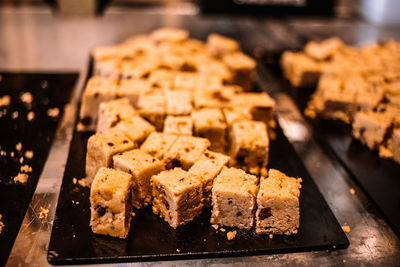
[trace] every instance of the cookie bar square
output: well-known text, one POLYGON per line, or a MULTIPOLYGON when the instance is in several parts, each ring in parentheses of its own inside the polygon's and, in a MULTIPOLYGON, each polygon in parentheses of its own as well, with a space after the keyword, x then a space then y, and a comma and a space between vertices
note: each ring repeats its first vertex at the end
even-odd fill
POLYGON ((223 36, 218 34, 213 33, 209 35, 208 34, 207 40, 207 44, 206 44, 208 52, 213 56, 218 57, 220 57, 226 54, 227 54, 238 51, 240 48, 239 43, 233 39, 226 37, 223 36))
POLYGON ((224 167, 221 172, 214 181, 214 184, 212 190, 212 206, 211 223, 216 224, 233 227, 236 227, 244 229, 251 229, 254 224, 254 218, 256 199, 258 188, 258 177, 246 173, 242 170, 233 168, 224 167))
POLYGON ((119 98, 121 99, 112 100, 105 102, 101 102, 99 109, 99 115, 96 132, 104 131, 108 129, 113 127, 122 121, 130 118, 137 115, 137 111, 133 108, 127 98, 119 98))
POLYGON ((211 142, 210 150, 218 152, 225 152, 226 142, 225 138, 227 131, 227 126, 224 120, 224 116, 219 108, 205 108, 196 111, 193 113, 194 127, 195 131, 195 135, 206 138, 211 142))
POLYGON ((120 60, 117 58, 107 58, 109 59, 95 60, 94 65, 94 76, 109 78, 119 79, 120 75, 121 75, 120 66, 120 60))
POLYGON ((91 77, 88 81, 85 89, 82 96, 80 112, 80 130, 95 130, 97 123, 99 106, 101 102, 103 102, 115 99, 117 94, 117 90, 118 80, 109 78, 95 77, 91 77))
POLYGON ((245 90, 251 90, 253 86, 253 82, 255 73, 256 62, 250 57, 241 52, 237 52, 224 55, 222 60, 231 72, 232 74, 232 83, 241 86, 245 90))
POLYGON ((256 233, 275 234, 283 234, 288 235, 297 233, 299 226, 299 200, 301 184, 302 179, 289 177, 279 171, 274 169, 270 169, 268 178, 261 178, 259 190, 257 196, 256 227, 256 233))
POLYGON ((152 209, 154 214, 158 214, 175 229, 179 226, 189 222, 201 213, 203 205, 202 200, 202 187, 201 183, 187 172, 178 167, 170 170, 164 171, 152 177, 151 182, 152 183, 153 205, 152 209))
POLYGON ((172 146, 169 151, 165 154, 164 160, 166 163, 166 167, 169 169, 176 167, 181 167, 187 171, 201 156, 207 149, 210 145, 210 141, 205 138, 196 137, 188 136, 179 136, 175 143, 172 146))
POLYGON ((173 91, 166 91, 166 111, 168 115, 176 115, 174 116, 183 115, 190 115, 192 111, 192 100, 191 93, 187 91, 177 90, 173 91))
POLYGON ((193 120, 191 116, 167 116, 164 123, 164 127, 163 131, 165 134, 182 135, 192 136, 193 134, 193 120))
POLYGON ((125 134, 131 140, 136 143, 141 144, 151 133, 155 131, 155 127, 138 115, 132 117, 117 124, 116 128, 117 128, 125 134))
POLYGON ((108 235, 121 238, 126 238, 129 232, 132 214, 131 216, 131 175, 124 172, 101 167, 94 178, 91 188, 90 195, 91 212, 90 225, 94 233, 104 235, 108 235))
POLYGON ((231 106, 229 107, 225 107, 222 109, 225 119, 226 122, 229 128, 231 128, 234 122, 246 120, 252 120, 251 107, 240 106, 238 107, 231 106))
POLYGON ((233 123, 230 133, 230 147, 229 154, 231 157, 231 164, 235 166, 246 167, 248 171, 255 174, 259 174, 262 168, 266 167, 268 163, 269 141, 265 123, 256 121, 239 121, 233 123))
POLYGON ((166 110, 166 106, 165 108, 166 103, 164 93, 159 90, 154 91, 150 91, 146 93, 141 94, 138 101, 138 110, 140 115, 142 116, 154 125, 158 131, 161 131, 163 127, 166 110))
POLYGON ((135 148, 136 144, 129 139, 126 135, 116 128, 112 128, 103 132, 99 132, 91 136, 88 140, 87 146, 86 163, 86 173, 87 179, 91 182, 96 174, 100 167, 112 167, 112 156, 118 153, 126 151, 135 148))
POLYGON ((176 141, 179 137, 177 135, 173 135, 156 132, 152 132, 140 147, 141 150, 155 157, 160 160, 162 160, 163 159, 165 155, 176 141))
POLYGON ((198 109, 210 107, 217 108, 228 106, 236 94, 242 90, 242 88, 238 86, 219 86, 214 88, 209 88, 205 90, 198 90, 193 93, 193 97, 194 107, 198 109))
POLYGON ((223 154, 210 151, 206 151, 199 160, 195 162, 193 166, 190 168, 188 172, 199 180, 202 184, 204 202, 204 206, 211 207, 211 192, 214 180, 216 176, 220 173, 222 169, 229 161, 230 157, 223 154))
POLYGON ((168 90, 172 88, 173 86, 174 81, 175 77, 175 72, 170 70, 160 69, 153 71, 150 75, 148 81, 152 89, 157 89, 168 90))
POLYGON ((126 172, 132 175, 132 203, 135 208, 139 209, 150 204, 151 204, 151 191, 150 180, 152 176, 157 174, 164 170, 165 170, 164 163, 156 158, 138 149, 134 149, 129 151, 123 152, 114 156, 113 159, 114 164, 113 165, 115 169, 126 172))
POLYGON ((117 90, 117 97, 119 97, 128 98, 131 104, 136 108, 138 107, 138 103, 140 95, 149 91, 150 90, 150 86, 148 82, 148 81, 140 79, 128 79, 124 80, 121 80, 120 85, 117 90))
POLYGON ((336 37, 332 37, 334 38, 329 38, 324 40, 320 42, 311 41, 307 43, 304 49, 305 53, 309 56, 316 60, 320 61, 328 59, 330 57, 336 52, 344 45, 342 41, 338 38, 336 37))

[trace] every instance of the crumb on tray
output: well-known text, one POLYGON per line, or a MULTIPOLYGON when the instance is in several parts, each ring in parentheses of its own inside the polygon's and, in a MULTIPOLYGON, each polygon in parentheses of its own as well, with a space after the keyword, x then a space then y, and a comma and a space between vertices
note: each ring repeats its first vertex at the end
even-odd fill
POLYGON ((269 238, 272 239, 273 239, 273 234, 269 234, 269 238))
POLYGON ((349 192, 350 190, 350 194, 355 195, 355 189, 354 188, 350 188, 349 192))
POLYGON ((24 103, 28 104, 32 103, 33 99, 33 97, 31 93, 29 92, 25 92, 20 96, 20 100, 24 103))
POLYGON ((50 209, 46 209, 42 207, 40 207, 40 212, 39 217, 40 219, 44 219, 47 218, 49 210, 50 209))
POLYGON ((351 230, 350 226, 342 226, 342 230, 347 233, 351 231, 351 230))
POLYGON ((211 226, 216 230, 218 230, 219 226, 218 224, 212 224, 211 226))
POLYGON ((9 95, 5 95, 1 97, 0 98, 0 106, 7 106, 11 103, 10 102, 11 99, 9 95))
POLYGON ((32 159, 34 155, 33 151, 29 150, 24 153, 26 154, 24 154, 27 159, 32 159))
POLYGON ((22 143, 20 142, 16 144, 16 149, 17 151, 21 151, 22 149, 22 143))
POLYGON ((224 228, 220 228, 221 233, 222 232, 225 232, 227 230, 224 228))
POLYGON ((88 179, 87 178, 83 178, 78 180, 78 184, 83 187, 90 187, 90 184, 88 179))
POLYGON ((233 231, 231 231, 227 232, 227 239, 230 240, 234 239, 236 237, 237 231, 235 230, 233 231))
POLYGON ((26 164, 20 167, 20 171, 25 173, 32 172, 32 167, 26 164))
POLYGON ((0 235, 2 232, 2 230, 4 226, 4 224, 1 220, 2 218, 2 214, 0 214, 0 235))
POLYGON ((27 114, 27 119, 28 121, 32 121, 35 117, 35 113, 31 111, 27 114))
POLYGON ((14 111, 11 115, 12 119, 17 119, 19 115, 18 111, 14 111))
POLYGON ((59 116, 59 110, 56 106, 55 108, 49 108, 47 111, 47 115, 50 117, 54 118, 59 116))
POLYGON ((76 179, 78 178, 73 177, 72 180, 73 184, 76 184, 78 180, 76 179))
POLYGON ((16 182, 22 183, 26 183, 29 177, 27 174, 23 173, 17 173, 19 174, 12 179, 16 182))

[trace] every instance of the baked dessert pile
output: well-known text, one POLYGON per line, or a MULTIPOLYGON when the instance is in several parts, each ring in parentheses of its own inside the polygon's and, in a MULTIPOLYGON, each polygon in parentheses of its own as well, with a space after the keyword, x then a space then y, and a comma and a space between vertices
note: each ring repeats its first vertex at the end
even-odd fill
POLYGON ((400 164, 400 141, 399 137, 400 119, 400 43, 393 41, 382 42, 361 47, 346 46, 339 38, 330 38, 319 43, 309 42, 301 52, 286 52, 282 55, 281 64, 285 76, 294 87, 308 87, 316 86, 316 90, 312 96, 305 111, 306 115, 312 118, 320 117, 326 119, 339 120, 352 125, 352 133, 354 137, 373 150, 379 150, 379 157, 392 158, 400 164))
POLYGON ((292 178, 274 170, 267 171, 269 144, 269 129, 274 126, 273 110, 275 101, 266 93, 246 92, 252 86, 255 61, 239 51, 239 44, 234 40, 214 34, 209 35, 207 44, 189 38, 187 31, 165 28, 154 31, 149 35, 132 38, 118 46, 96 48, 94 52, 95 66, 95 76, 89 79, 83 94, 80 113, 80 130, 97 130, 88 140, 86 159, 86 177, 91 186, 91 225, 94 233, 126 238, 130 227, 132 208, 139 209, 148 206, 174 228, 191 221, 202 212, 204 206, 212 209, 211 223, 248 229, 256 226, 257 233, 282 234, 296 234, 299 226, 299 210, 300 178, 292 178))

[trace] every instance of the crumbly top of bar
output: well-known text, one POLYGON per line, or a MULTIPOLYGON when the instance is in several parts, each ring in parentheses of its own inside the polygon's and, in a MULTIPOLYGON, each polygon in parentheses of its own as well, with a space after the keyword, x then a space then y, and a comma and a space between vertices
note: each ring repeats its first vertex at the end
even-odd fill
POLYGON ((193 98, 194 104, 196 108, 211 107, 219 107, 229 105, 231 101, 235 94, 243 89, 238 86, 217 86, 217 87, 205 90, 198 90, 194 92, 194 96, 193 98))
POLYGON ((147 80, 139 79, 125 79, 121 80, 120 85, 117 90, 117 95, 120 96, 128 95, 134 93, 138 93, 138 94, 146 92, 150 90, 150 86, 147 80))
POLYGON ((164 133, 168 134, 183 135, 192 135, 193 121, 191 116, 170 116, 170 115, 166 117, 164 124, 164 133))
POLYGON ((311 42, 307 43, 304 49, 305 53, 311 57, 317 60, 324 60, 326 59, 336 52, 339 48, 343 46, 343 43, 340 38, 334 37, 323 40, 322 42, 309 41, 311 42))
POLYGON ((245 93, 240 93, 234 96, 232 100, 232 104, 230 104, 234 107, 241 106, 249 107, 264 108, 274 108, 275 104, 275 101, 266 93, 247 92, 245 93))
POLYGON ((162 91, 150 91, 140 95, 138 102, 138 109, 140 110, 151 111, 158 111, 164 113, 165 111, 165 97, 162 91))
POLYGON ((118 81, 117 79, 100 77, 91 77, 88 81, 86 87, 84 91, 84 95, 87 96, 94 96, 104 94, 115 94, 116 96, 118 81))
POLYGON ((188 39, 189 34, 188 31, 180 29, 173 28, 169 28, 165 27, 166 28, 162 28, 152 31, 149 36, 152 41, 157 43, 162 42, 182 42, 188 39))
POLYGON ((258 188, 258 178, 255 176, 247 173, 241 169, 224 167, 221 172, 214 181, 213 192, 232 192, 244 194, 249 194, 253 196, 256 196, 258 188))
POLYGON ((196 111, 193 113, 194 123, 196 129, 207 128, 225 128, 226 126, 224 119, 224 117, 220 109, 218 108, 205 108, 196 111))
POLYGON ((171 148, 166 154, 166 158, 171 159, 178 157, 181 159, 185 159, 190 160, 194 162, 205 152, 210 145, 209 139, 204 138, 189 136, 179 136, 177 140, 171 148))
POLYGON ((214 178, 228 162, 230 159, 230 157, 223 154, 210 151, 206 151, 200 158, 199 160, 195 162, 193 166, 189 169, 189 173, 200 179, 198 180, 207 181, 214 178))
POLYGON ((223 56, 223 61, 230 69, 237 70, 250 70, 255 68, 256 64, 256 62, 252 58, 241 52, 237 52, 233 53, 230 53, 223 56))
POLYGON ((214 46, 218 47, 227 52, 233 52, 239 50, 240 47, 238 42, 233 39, 214 33, 210 34, 209 33, 207 40, 207 45, 214 46))
POLYGON ((201 183, 196 178, 191 175, 186 171, 180 168, 175 168, 168 170, 164 171, 152 177, 153 181, 157 182, 170 190, 174 195, 178 195, 184 191, 188 188, 199 187, 201 188, 201 183))
POLYGON ((143 151, 138 149, 134 149, 134 150, 127 151, 116 155, 113 157, 114 161, 124 162, 127 165, 129 165, 134 174, 137 175, 143 170, 153 166, 155 166, 164 165, 161 161, 154 157, 143 151))
POLYGON ((101 167, 98 171, 95 177, 91 186, 91 195, 95 194, 99 192, 103 195, 109 195, 111 200, 111 197, 116 194, 122 196, 130 189, 132 176, 126 172, 120 171, 114 169, 101 167))
POLYGON ((150 134, 150 135, 141 146, 141 148, 140 149, 151 155, 161 159, 163 158, 165 154, 175 142, 179 136, 167 134, 156 132, 154 132, 150 134))
POLYGON ((175 90, 173 91, 166 91, 166 104, 167 114, 174 115, 187 115, 191 113, 192 109, 191 99, 191 95, 189 91, 175 90))
POLYGON ((149 135, 150 133, 155 131, 155 127, 141 117, 137 115, 132 117, 119 123, 115 126, 121 130, 134 141, 139 140, 145 136, 149 135))
POLYGON ((131 117, 137 114, 136 110, 132 107, 128 99, 126 98, 122 98, 118 99, 104 102, 101 102, 99 109, 99 113, 106 115, 108 117, 117 117, 117 120, 123 120, 131 117))
POLYGON ((298 198, 300 194, 300 191, 302 179, 300 178, 295 178, 286 176, 285 174, 275 169, 270 169, 268 173, 268 178, 262 178, 260 182, 260 189, 258 195, 264 198, 271 198, 282 197, 280 198, 294 197, 298 198))
POLYGON ((250 120, 252 119, 251 111, 251 107, 227 107, 222 109, 225 117, 225 119, 228 125, 231 126, 232 124, 233 123, 237 121, 250 120))
POLYGON ((118 129, 115 128, 111 128, 105 131, 96 133, 90 137, 88 142, 88 146, 102 147, 104 151, 112 154, 117 153, 122 150, 127 150, 136 147, 136 144, 132 141, 124 134, 118 129))
POLYGON ((249 148, 262 147, 268 147, 269 143, 266 126, 264 122, 256 121, 251 121, 237 121, 232 124, 232 135, 239 147, 249 148))

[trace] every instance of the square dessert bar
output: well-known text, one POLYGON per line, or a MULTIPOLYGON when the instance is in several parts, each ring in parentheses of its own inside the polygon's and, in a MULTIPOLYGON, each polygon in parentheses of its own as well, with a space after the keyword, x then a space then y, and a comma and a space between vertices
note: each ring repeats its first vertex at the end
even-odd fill
POLYGON ((138 115, 132 117, 117 124, 116 128, 117 128, 121 131, 127 136, 134 142, 141 144, 151 133, 155 131, 155 127, 138 115))
POLYGON ((157 89, 168 90, 172 88, 173 86, 174 81, 175 77, 175 72, 170 70, 160 69, 153 71, 150 75, 148 81, 152 89, 157 89))
POLYGON ((210 150, 218 152, 225 152, 226 142, 225 138, 227 131, 227 126, 224 120, 224 116, 219 108, 205 108, 196 111, 193 113, 194 127, 195 131, 195 135, 206 138, 211 142, 210 150))
POLYGON ((222 154, 210 151, 206 151, 199 160, 195 162, 193 166, 189 169, 189 173, 198 179, 202 183, 204 203, 204 206, 211 207, 211 192, 214 180, 216 176, 220 173, 222 169, 229 161, 229 156, 222 154))
POLYGON ((194 107, 198 109, 210 107, 217 108, 228 106, 236 94, 242 90, 242 88, 238 86, 220 86, 210 89, 209 87, 205 90, 200 90, 194 91, 193 95, 194 107))
POLYGON ((166 111, 168 115, 190 115, 192 111, 192 100, 191 93, 187 91, 177 90, 175 91, 166 91, 166 111))
POLYGON ((152 209, 154 214, 158 214, 175 229, 179 226, 184 224, 192 220, 201 213, 203 205, 202 200, 202 187, 201 183, 187 172, 178 167, 170 170, 164 171, 152 177, 151 181, 152 183, 153 205, 152 209))
POLYGON ((216 57, 220 57, 226 54, 238 51, 240 48, 239 43, 233 39, 219 35, 220 34, 211 33, 213 34, 208 35, 207 42, 207 47, 208 51, 211 55, 216 57))
POLYGON ((95 60, 94 65, 94 76, 109 78, 119 79, 121 73, 120 70, 120 60, 115 58, 109 58, 107 59, 95 60))
POLYGON ((101 102, 107 101, 115 99, 117 94, 117 90, 118 80, 109 78, 95 77, 91 77, 88 81, 85 89, 82 96, 80 112, 80 124, 79 126, 80 130, 95 130, 97 123, 98 114, 99 106, 101 102))
POLYGON ((150 86, 148 82, 148 81, 140 79, 128 79, 124 80, 121 80, 120 85, 117 89, 117 97, 124 97, 128 98, 131 104, 136 108, 138 107, 138 103, 140 95, 149 91, 150 90, 150 86))
POLYGON ((108 235, 121 238, 126 238, 129 232, 132 214, 131 213, 132 204, 131 197, 131 175, 124 172, 102 167, 97 173, 92 184, 90 193, 91 215, 90 224, 94 233, 104 235, 108 235))
POLYGON ((179 137, 175 135, 166 134, 157 132, 152 132, 148 137, 141 146, 140 149, 145 152, 155 157, 160 160, 162 160, 163 159, 165 155, 176 141, 179 137))
POLYGON ((165 170, 164 163, 152 156, 138 149, 128 151, 124 152, 118 154, 113 157, 113 165, 115 169, 126 172, 132 175, 132 203, 135 208, 139 209, 150 204, 151 204, 151 191, 150 180, 152 176, 157 174, 162 171, 165 170))
POLYGON ((248 174, 242 170, 233 168, 224 167, 221 172, 214 181, 214 185, 212 189, 212 206, 211 223, 216 224, 233 227, 238 227, 244 229, 251 229, 254 224, 254 218, 256 199, 258 188, 258 179, 256 176, 248 174))
POLYGON ((288 235, 297 233, 299 225, 299 198, 302 178, 292 178, 279 171, 274 169, 270 169, 268 178, 261 178, 260 184, 260 188, 257 195, 256 228, 256 233, 277 234, 283 234, 288 235))
POLYGON ((246 120, 252 120, 251 107, 240 106, 238 107, 231 106, 229 107, 225 107, 222 109, 225 119, 226 122, 230 130, 234 122, 236 122, 246 120))
POLYGON ((334 38, 329 38, 322 41, 318 43, 313 41, 307 43, 304 49, 305 53, 309 56, 315 59, 320 61, 328 59, 330 57, 336 52, 344 45, 342 41, 338 38, 336 37, 332 37, 334 38))
POLYGON ((135 148, 136 144, 129 139, 126 135, 116 128, 111 128, 111 129, 101 132, 95 134, 91 136, 88 140, 87 146, 86 163, 86 173, 87 179, 91 182, 96 174, 100 167, 112 167, 112 156, 118 153, 126 151, 135 148))
POLYGON ((198 88, 198 83, 199 85, 200 78, 198 73, 190 72, 177 72, 174 82, 173 88, 174 90, 193 91, 198 88))
POLYGON ((164 127, 163 131, 165 134, 182 135, 192 136, 193 134, 193 120, 191 116, 167 116, 164 123, 164 127))
POLYGON ((165 106, 166 104, 165 97, 164 93, 160 90, 154 90, 141 94, 138 101, 138 110, 140 115, 142 116, 154 125, 158 131, 161 131, 163 127, 166 110, 165 106))
POLYGON ((241 86, 245 90, 251 90, 252 88, 255 72, 256 62, 250 57, 241 52, 234 52, 236 53, 227 54, 223 56, 223 61, 228 68, 232 74, 232 83, 241 86))
POLYGON ((179 136, 175 143, 172 146, 169 151, 165 154, 164 160, 166 163, 166 167, 169 169, 176 167, 181 167, 187 171, 201 156, 207 149, 210 145, 210 141, 205 138, 196 137, 188 136, 179 136))
POLYGON ((231 161, 232 165, 248 168, 248 171, 255 174, 259 174, 262 168, 266 167, 268 163, 269 141, 265 123, 256 121, 239 121, 233 123, 230 133, 230 147, 229 154, 231 157, 231 161))
POLYGON ((133 108, 127 98, 123 98, 119 99, 113 100, 101 103, 99 109, 99 115, 96 132, 104 131, 115 126, 120 122, 124 120, 128 119, 136 115, 137 115, 137 111, 133 108))

